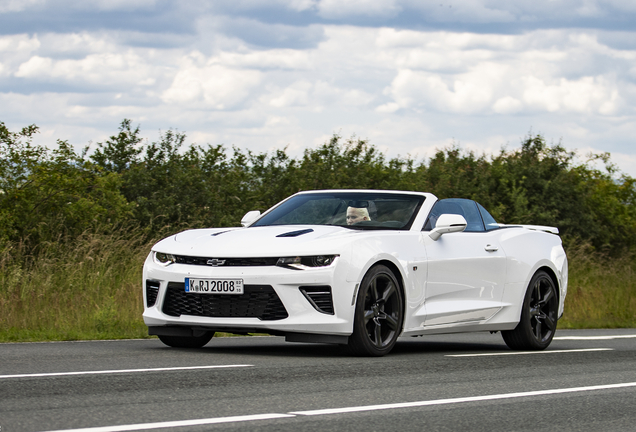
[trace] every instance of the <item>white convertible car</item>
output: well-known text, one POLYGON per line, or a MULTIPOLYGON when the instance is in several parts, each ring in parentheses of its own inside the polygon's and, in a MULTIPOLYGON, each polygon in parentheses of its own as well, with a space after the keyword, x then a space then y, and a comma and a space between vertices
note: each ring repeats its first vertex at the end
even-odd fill
POLYGON ((499 224, 481 205, 469 199, 438 199, 429 193, 370 190, 326 190, 301 192, 290 197, 263 213, 256 211, 245 214, 241 227, 188 230, 164 239, 153 247, 143 267, 144 320, 150 333, 171 347, 200 347, 208 343, 215 332, 262 333, 285 336, 287 341, 345 344, 357 355, 376 356, 388 354, 400 336, 481 331, 501 331, 506 344, 512 349, 541 350, 549 346, 564 308, 568 280, 567 259, 556 227, 499 224))

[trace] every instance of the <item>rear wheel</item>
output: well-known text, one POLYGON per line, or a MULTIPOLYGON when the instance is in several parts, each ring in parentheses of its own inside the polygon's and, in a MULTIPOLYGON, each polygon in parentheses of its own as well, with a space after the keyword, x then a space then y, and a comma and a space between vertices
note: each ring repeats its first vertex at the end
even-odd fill
POLYGON ((556 287, 551 277, 544 271, 539 271, 533 276, 526 293, 523 305, 520 322, 514 330, 503 331, 502 335, 505 342, 511 349, 520 350, 543 350, 549 346, 554 336, 557 325, 559 302, 556 287))
POLYGON ((401 289, 393 272, 387 266, 379 265, 370 269, 362 281, 357 298, 353 333, 349 338, 348 346, 354 354, 362 356, 382 356, 390 352, 401 332, 404 315, 404 308, 401 289))
POLYGON ((158 337, 165 345, 176 348, 200 348, 207 344, 211 340, 214 335, 214 332, 209 332, 199 336, 173 336, 159 335, 158 337))

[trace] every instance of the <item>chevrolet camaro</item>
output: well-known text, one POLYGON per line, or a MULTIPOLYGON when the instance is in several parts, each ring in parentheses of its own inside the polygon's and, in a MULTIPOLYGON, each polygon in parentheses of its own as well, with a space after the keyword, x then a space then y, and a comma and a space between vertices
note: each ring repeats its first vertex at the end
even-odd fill
POLYGON ((514 350, 542 350, 550 345, 563 311, 568 279, 567 259, 556 227, 498 224, 485 208, 473 200, 456 198, 439 200, 431 193, 372 190, 328 190, 299 192, 264 212, 248 211, 239 227, 186 230, 154 244, 143 268, 144 320, 151 334, 170 347, 203 347, 217 331, 239 334, 260 333, 284 336, 287 341, 345 344, 354 355, 381 356, 390 352, 399 337, 462 332, 500 331, 506 344, 514 350))

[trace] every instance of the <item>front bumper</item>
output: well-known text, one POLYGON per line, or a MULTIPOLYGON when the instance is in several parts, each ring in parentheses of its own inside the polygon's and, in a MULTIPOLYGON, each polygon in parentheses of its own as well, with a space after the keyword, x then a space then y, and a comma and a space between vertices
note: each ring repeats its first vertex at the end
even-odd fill
POLYGON ((144 321, 154 334, 161 334, 161 326, 166 331, 177 331, 181 328, 197 332, 206 330, 245 333, 255 332, 288 335, 292 338, 303 334, 349 336, 353 329, 355 282, 347 282, 344 267, 337 262, 330 267, 307 270, 295 270, 274 266, 250 267, 218 267, 178 264, 163 266, 155 263, 150 253, 145 263, 143 272, 144 298, 144 321), (243 279, 247 294, 251 287, 259 287, 260 292, 271 288, 284 309, 285 314, 255 316, 249 305, 245 306, 247 299, 239 300, 238 296, 220 295, 215 299, 210 299, 211 294, 192 294, 179 291, 186 277, 199 278, 238 278, 243 279), (188 312, 190 305, 178 309, 166 307, 178 290, 179 302, 191 303, 191 296, 202 296, 202 300, 217 308, 222 307, 221 316, 204 316, 199 312, 188 312), (322 312, 300 288, 330 287, 333 306, 333 314, 322 312), (146 289, 149 283, 153 290, 146 289), (239 312, 250 309, 249 313, 239 312), (230 315, 227 310, 233 311, 230 315))

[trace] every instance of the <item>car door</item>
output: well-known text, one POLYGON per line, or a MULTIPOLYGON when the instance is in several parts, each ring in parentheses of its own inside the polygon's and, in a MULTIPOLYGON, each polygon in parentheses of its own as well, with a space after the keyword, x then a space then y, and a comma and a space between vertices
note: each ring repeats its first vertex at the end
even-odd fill
POLYGON ((427 237, 427 230, 432 228, 437 217, 444 213, 461 214, 469 224, 464 232, 444 234, 436 241, 426 237, 425 245, 427 258, 427 279, 425 289, 425 326, 449 325, 458 323, 481 322, 491 317, 501 308, 506 272, 506 257, 498 240, 499 235, 498 230, 486 230, 476 203, 471 200, 457 199, 439 200, 434 207, 422 234, 427 237))

